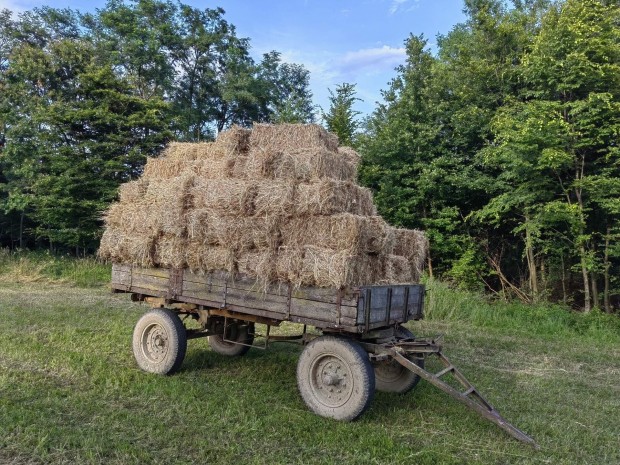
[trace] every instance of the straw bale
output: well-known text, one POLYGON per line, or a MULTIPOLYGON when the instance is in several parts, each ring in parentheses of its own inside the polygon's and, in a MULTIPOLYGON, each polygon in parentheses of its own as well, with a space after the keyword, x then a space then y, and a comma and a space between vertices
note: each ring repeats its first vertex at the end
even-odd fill
POLYGON ((153 220, 157 219, 160 223, 160 228, 163 233, 181 236, 186 235, 187 219, 187 213, 193 206, 192 190, 195 180, 194 175, 185 175, 172 179, 151 181, 148 186, 143 207, 146 209, 153 220))
POLYGON ((338 148, 338 137, 326 131, 322 126, 314 124, 300 125, 302 124, 281 124, 277 125, 261 124, 254 124, 250 137, 250 149, 268 152, 280 152, 289 153, 295 150, 302 149, 325 149, 336 152, 338 148))
POLYGON ((355 171, 357 174, 357 169, 361 161, 361 157, 360 154, 356 152, 352 147, 343 146, 338 148, 338 154, 346 160, 346 161, 355 171))
POLYGON ((409 262, 413 281, 416 282, 420 279, 424 267, 428 252, 428 241, 423 231, 398 228, 393 228, 395 240, 392 254, 404 256, 409 262))
POLYGON ((278 215, 284 217, 293 215, 296 198, 296 184, 291 181, 279 181, 260 181, 256 183, 256 195, 254 199, 254 214, 258 216, 271 216, 278 215))
POLYGON ((161 234, 155 242, 155 247, 153 259, 154 264, 163 267, 182 268, 186 267, 186 253, 187 239, 171 234, 161 234))
POLYGON ((295 213, 298 215, 332 215, 340 213, 349 213, 364 216, 376 216, 376 210, 370 190, 347 181, 337 181, 329 179, 323 179, 315 182, 298 184, 297 193, 297 199, 295 203, 295 213))
POLYGON ((380 262, 377 267, 374 280, 376 284, 404 284, 414 282, 409 260, 405 257, 397 255, 388 254, 380 257, 380 262))
POLYGON ((276 279, 276 253, 272 250, 257 250, 240 253, 238 257, 237 262, 237 268, 238 272, 247 276, 259 280, 259 285, 266 286, 276 279))
POLYGON ((365 253, 380 253, 393 242, 393 235, 392 228, 380 217, 367 217, 346 213, 329 216, 314 216, 294 217, 282 225, 282 238, 285 245, 300 247, 306 245, 325 247, 340 251, 347 251, 352 254, 365 253))
POLYGON ((282 221, 278 216, 256 217, 238 217, 217 215, 208 209, 199 209, 191 211, 188 215, 188 224, 187 228, 190 239, 202 242, 206 246, 214 245, 226 246, 235 250, 266 249, 275 250, 280 244, 280 225, 282 221))
POLYGON ((278 247, 277 255, 275 259, 275 279, 282 282, 289 282, 298 286, 302 286, 301 272, 302 274, 304 252, 303 247, 285 246, 278 247))
POLYGON ((204 158, 191 162, 186 171, 195 174, 198 178, 206 180, 219 179, 223 179, 233 177, 233 171, 235 167, 236 159, 229 157, 222 158, 204 158))
POLYGON ((294 284, 322 287, 330 287, 341 288, 372 284, 373 279, 372 272, 373 266, 376 261, 374 257, 364 254, 353 255, 345 251, 336 251, 327 248, 311 246, 304 246, 303 262, 299 282, 294 284))
POLYGON ((251 150, 249 154, 244 160, 244 165, 235 170, 235 176, 253 179, 259 177, 271 179, 288 179, 300 181, 309 181, 322 178, 329 178, 339 180, 354 180, 357 174, 355 167, 348 163, 346 159, 338 154, 324 149, 296 149, 288 152, 278 151, 267 152, 259 150, 251 150))
POLYGON ((211 154, 215 157, 229 157, 241 154, 247 154, 249 148, 251 131, 236 125, 229 129, 218 134, 216 139, 211 148, 211 154))
POLYGON ((219 270, 223 270, 231 272, 235 272, 235 263, 234 252, 231 248, 214 246, 206 247, 202 241, 192 240, 190 238, 185 247, 185 259, 188 267, 194 272, 205 272, 219 270))
POLYGON ((156 236, 145 234, 128 234, 124 231, 109 226, 104 232, 100 243, 99 256, 104 260, 116 263, 121 263, 134 264, 143 267, 149 267, 154 265, 153 259, 156 236))
POLYGON ((160 158, 171 160, 191 161, 206 157, 207 157, 212 153, 213 149, 212 150, 213 142, 200 142, 196 143, 186 142, 172 142, 163 151, 160 158))
POLYGON ((137 202, 144 198, 148 185, 148 180, 144 178, 139 178, 139 179, 127 182, 123 184, 119 188, 119 198, 121 203, 130 203, 137 202))
POLYGON ((153 214, 148 203, 144 199, 131 203, 113 203, 104 214, 103 218, 107 227, 122 231, 128 234, 156 234, 162 229, 162 220, 161 216, 153 214))
POLYGON ((256 195, 256 188, 255 184, 245 180, 229 179, 220 179, 206 180, 198 178, 195 182, 191 189, 191 195, 194 201, 194 207, 207 209, 222 215, 238 215, 243 216, 254 214, 254 199, 256 195))
POLYGON ((149 180, 168 180, 179 176, 183 173, 191 168, 194 159, 190 157, 184 158, 179 155, 175 155, 175 157, 164 156, 156 158, 149 158, 145 166, 142 179, 149 180))

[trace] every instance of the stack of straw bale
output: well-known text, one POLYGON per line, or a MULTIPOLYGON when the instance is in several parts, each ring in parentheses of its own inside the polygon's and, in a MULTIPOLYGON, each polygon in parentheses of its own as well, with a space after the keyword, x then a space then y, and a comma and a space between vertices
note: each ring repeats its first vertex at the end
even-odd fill
POLYGON ((252 130, 235 127, 223 133, 213 143, 172 143, 160 158, 149 159, 141 179, 121 185, 119 202, 112 205, 105 215, 106 228, 101 242, 100 255, 109 261, 147 266, 187 268, 201 272, 221 270, 248 275, 263 283, 288 282, 298 285, 338 288, 370 284, 407 283, 418 281, 426 256, 427 242, 422 232, 390 227, 376 212, 371 192, 356 183, 359 155, 352 149, 338 146, 338 139, 318 125, 255 125, 252 130))

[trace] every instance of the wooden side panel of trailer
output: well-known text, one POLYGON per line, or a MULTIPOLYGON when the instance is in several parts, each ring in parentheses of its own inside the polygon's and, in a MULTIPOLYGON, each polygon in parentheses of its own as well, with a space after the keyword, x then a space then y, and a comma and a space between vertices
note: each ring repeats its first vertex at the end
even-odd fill
POLYGON ((128 265, 114 264, 112 272, 112 287, 115 291, 128 292, 145 296, 161 297, 172 302, 185 302, 212 308, 225 308, 234 311, 284 321, 290 321, 312 325, 321 328, 339 329, 351 332, 362 332, 381 327, 421 318, 423 286, 415 285, 387 286, 369 286, 351 290, 340 290, 309 287, 296 288, 287 284, 274 285, 262 287, 254 280, 242 276, 232 279, 228 273, 219 271, 203 274, 194 273, 188 270, 153 268, 141 268, 128 265))

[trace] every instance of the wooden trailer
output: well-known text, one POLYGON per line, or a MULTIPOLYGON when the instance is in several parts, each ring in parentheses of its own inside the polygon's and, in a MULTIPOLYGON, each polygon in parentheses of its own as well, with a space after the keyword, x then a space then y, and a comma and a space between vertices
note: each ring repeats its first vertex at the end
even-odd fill
POLYGON ((224 355, 237 356, 245 354, 254 343, 255 323, 266 324, 265 346, 274 341, 295 340, 305 344, 297 365, 297 384, 304 402, 315 414, 340 420, 355 420, 369 407, 375 390, 404 393, 414 388, 420 379, 424 379, 468 406, 519 440, 534 445, 533 439, 504 420, 467 379, 449 361, 434 340, 417 340, 403 324, 423 317, 425 288, 421 284, 369 286, 343 290, 306 287, 297 288, 287 284, 264 286, 249 278, 218 271, 205 274, 197 274, 185 269, 141 268, 129 265, 113 264, 112 291, 130 293, 133 300, 147 302, 152 308, 140 318, 135 327, 133 337, 133 353, 140 368, 151 373, 170 374, 179 369, 185 356, 188 339, 207 337, 212 350, 224 355), (269 329, 286 321, 303 324, 303 333, 293 336, 272 336, 269 329), (431 356, 437 357, 445 368, 435 374, 425 370, 425 360, 431 356), (186 329, 181 318, 190 317, 198 322, 199 329, 186 329), (450 375, 464 387, 461 392, 444 380, 450 375), (318 329, 321 335, 306 332, 308 326, 318 329))

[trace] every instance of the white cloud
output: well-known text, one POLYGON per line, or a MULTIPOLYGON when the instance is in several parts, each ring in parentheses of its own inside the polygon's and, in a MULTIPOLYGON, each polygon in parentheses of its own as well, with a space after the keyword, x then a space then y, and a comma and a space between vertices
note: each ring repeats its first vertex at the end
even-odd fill
POLYGON ((391 16, 400 11, 408 12, 418 7, 419 0, 393 0, 388 10, 388 11, 391 16))
POLYGON ((362 49, 355 51, 346 53, 342 58, 338 67, 343 73, 350 74, 357 74, 361 72, 370 73, 374 74, 380 72, 391 70, 396 66, 404 62, 406 58, 406 51, 404 47, 395 48, 385 45, 381 47, 362 49))

